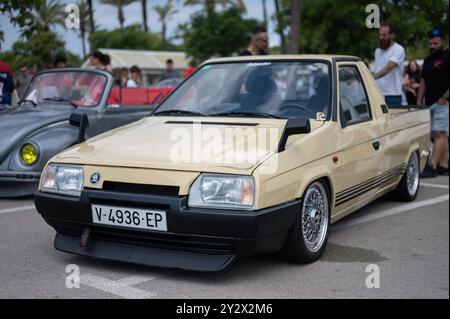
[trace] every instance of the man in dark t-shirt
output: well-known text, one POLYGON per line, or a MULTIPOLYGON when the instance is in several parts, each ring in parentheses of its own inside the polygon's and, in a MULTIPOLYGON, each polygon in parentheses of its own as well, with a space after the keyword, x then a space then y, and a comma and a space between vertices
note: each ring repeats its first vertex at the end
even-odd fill
POLYGON ((431 126, 431 132, 433 139, 433 149, 431 161, 425 168, 422 174, 422 178, 435 177, 440 174, 448 176, 448 141, 447 136, 449 129, 449 105, 448 101, 449 81, 449 51, 444 46, 444 36, 441 30, 435 29, 428 33, 428 45, 430 54, 424 61, 422 69, 422 78, 419 89, 417 104, 422 105, 424 100, 426 105, 430 106, 431 126))
POLYGON ((12 71, 10 67, 7 63, 0 60, 0 106, 7 105, 11 105, 12 93, 14 90, 14 86, 13 75, 12 71))
POLYGON ((251 35, 250 44, 248 48, 240 53, 240 56, 265 55, 266 55, 268 51, 269 41, 267 31, 265 28, 259 27, 255 27, 252 31, 251 35))

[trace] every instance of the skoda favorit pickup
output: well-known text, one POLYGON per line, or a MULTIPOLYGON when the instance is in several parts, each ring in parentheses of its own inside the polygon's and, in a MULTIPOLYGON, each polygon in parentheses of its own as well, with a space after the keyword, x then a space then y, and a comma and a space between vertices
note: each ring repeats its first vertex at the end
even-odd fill
POLYGON ((270 56, 226 58, 209 60, 171 93, 150 116, 91 138, 51 158, 44 169, 34 201, 39 213, 57 232, 54 242, 55 248, 65 252, 105 259, 153 266, 202 271, 217 271, 225 268, 239 257, 276 252, 285 258, 301 263, 309 263, 318 259, 325 249, 331 224, 366 205, 384 194, 401 201, 414 201, 419 190, 419 176, 427 161, 429 145, 429 111, 418 106, 389 109, 364 63, 357 57, 329 55, 270 56))

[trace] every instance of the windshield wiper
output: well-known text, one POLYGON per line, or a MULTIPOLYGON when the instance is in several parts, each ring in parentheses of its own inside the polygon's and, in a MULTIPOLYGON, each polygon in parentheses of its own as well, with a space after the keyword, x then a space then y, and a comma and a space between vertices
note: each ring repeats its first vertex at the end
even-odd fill
POLYGON ((173 110, 165 110, 153 113, 153 115, 172 115, 170 114, 179 115, 190 115, 201 116, 205 116, 205 114, 198 112, 194 111, 182 110, 171 109, 173 110))
POLYGON ((268 113, 260 112, 255 112, 235 111, 228 111, 230 112, 217 113, 209 115, 212 116, 234 116, 239 117, 237 116, 250 117, 262 117, 279 119, 283 119, 283 117, 276 116, 268 113))
POLYGON ((52 97, 50 98, 45 98, 42 100, 46 101, 50 101, 63 102, 67 103, 76 108, 78 108, 78 105, 71 101, 71 100, 59 97, 52 97))

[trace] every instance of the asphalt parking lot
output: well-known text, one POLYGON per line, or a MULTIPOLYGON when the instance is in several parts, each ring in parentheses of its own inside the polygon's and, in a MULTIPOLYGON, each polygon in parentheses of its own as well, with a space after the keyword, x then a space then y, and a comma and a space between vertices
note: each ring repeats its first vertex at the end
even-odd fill
POLYGON ((447 176, 423 181, 416 201, 407 204, 381 199, 333 225, 326 251, 319 261, 308 265, 298 265, 285 262, 272 255, 242 259, 223 272, 215 273, 200 273, 144 267, 114 262, 96 260, 63 253, 53 249, 54 230, 48 226, 34 208, 32 198, 0 201, 0 298, 226 298, 423 298, 449 298, 449 180, 447 176), (74 274, 74 269, 79 269, 80 287, 75 287, 69 277, 74 274), (378 281, 367 280, 379 271, 378 281))

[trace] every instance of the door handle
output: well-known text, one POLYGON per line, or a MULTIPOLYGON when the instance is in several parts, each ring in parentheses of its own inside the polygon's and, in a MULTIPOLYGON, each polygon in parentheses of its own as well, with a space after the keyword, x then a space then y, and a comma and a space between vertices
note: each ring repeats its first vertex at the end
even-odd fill
POLYGON ((373 147, 375 150, 379 150, 381 144, 380 141, 376 141, 372 143, 373 147))

